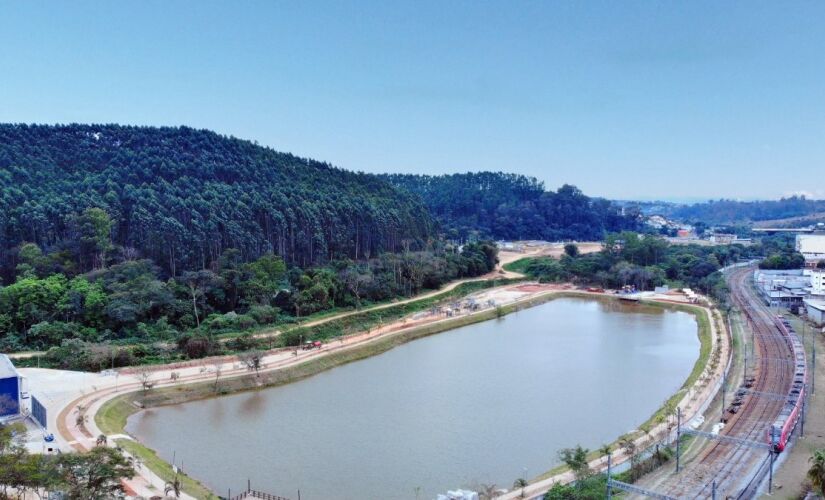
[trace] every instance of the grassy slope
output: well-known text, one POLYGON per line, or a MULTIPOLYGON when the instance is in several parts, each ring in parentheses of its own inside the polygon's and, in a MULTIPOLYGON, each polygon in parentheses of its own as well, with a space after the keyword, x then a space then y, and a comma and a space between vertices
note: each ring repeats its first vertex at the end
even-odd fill
MULTIPOLYGON (((134 394, 128 394, 116 398, 106 403, 95 416, 95 421, 102 432, 108 435, 124 433, 127 417, 139 409, 131 404, 134 394)), ((160 477, 166 482, 174 481, 175 474, 170 464, 157 456, 156 452, 135 441, 128 439, 115 439, 116 444, 121 447, 139 460, 143 466, 147 467, 160 477)), ((217 497, 199 482, 182 473, 178 475, 184 492, 196 498, 211 499, 217 499, 217 497)))
POLYGON ((553 259, 550 257, 525 257, 504 265, 503 268, 506 271, 511 272, 515 272, 526 275, 526 271, 527 267, 532 261, 540 259, 553 259))

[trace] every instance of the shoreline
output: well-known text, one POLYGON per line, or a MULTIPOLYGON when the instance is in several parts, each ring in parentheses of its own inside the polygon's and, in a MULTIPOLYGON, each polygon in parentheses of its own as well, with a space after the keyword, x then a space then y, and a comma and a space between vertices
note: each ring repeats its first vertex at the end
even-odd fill
MULTIPOLYGON (((283 367, 273 367, 257 377, 249 372, 231 375, 220 381, 220 389, 216 393, 214 382, 199 380, 188 381, 182 380, 170 386, 154 389, 143 398, 144 408, 139 408, 131 402, 140 398, 140 390, 106 395, 93 413, 95 424, 107 434, 123 436, 115 441, 161 470, 152 471, 163 477, 172 474, 171 466, 157 457, 155 451, 124 435, 127 417, 144 409, 177 404, 283 385, 297 381, 336 367, 383 353, 399 345, 431 335, 492 319, 561 298, 574 298, 604 300, 619 300, 616 296, 575 290, 554 290, 550 289, 506 305, 456 318, 444 319, 396 331, 330 352, 291 363, 283 367)), ((697 336, 700 341, 699 355, 690 374, 680 388, 637 429, 654 423, 670 403, 679 401, 706 369, 714 343, 710 324, 703 324, 702 317, 709 320, 710 310, 699 305, 646 300, 639 304, 686 312, 693 316, 697 323, 697 336)), ((187 477, 192 483, 187 490, 198 490, 199 499, 207 489, 194 479, 187 477)), ((564 472, 557 467, 535 478, 540 484, 552 473, 564 472)))
MULTIPOLYGON (((683 422, 688 422, 704 411, 704 407, 714 399, 719 391, 722 374, 726 368, 727 355, 732 348, 730 333, 722 320, 721 313, 714 307, 695 304, 682 304, 666 301, 641 300, 643 304, 665 307, 682 306, 676 308, 693 314, 697 321, 697 334, 700 340, 700 355, 685 383, 648 418, 633 430, 609 443, 612 450, 612 467, 619 465, 630 459, 617 442, 624 436, 630 436, 639 448, 671 432, 667 427, 668 418, 660 420, 658 415, 667 415, 668 404, 674 404, 673 408, 680 407, 683 411, 683 422), (703 359, 703 353, 707 347, 707 357, 703 359)), ((514 489, 497 497, 496 500, 511 500, 523 498, 533 498, 548 491, 554 484, 568 484, 576 479, 564 464, 561 464, 533 479, 527 487, 514 489)), ((606 471, 607 457, 596 450, 588 453, 588 465, 596 474, 606 471)))

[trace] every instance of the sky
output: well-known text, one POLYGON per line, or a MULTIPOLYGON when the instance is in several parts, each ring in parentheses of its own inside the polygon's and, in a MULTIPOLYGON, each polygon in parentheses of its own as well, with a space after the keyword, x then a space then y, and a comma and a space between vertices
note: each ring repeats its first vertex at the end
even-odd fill
POLYGON ((624 199, 776 198, 797 193, 825 199, 825 2, 484 1, 222 2, 176 0, 128 2, 0 2, 0 122, 183 125, 213 130, 351 170, 434 174, 486 170, 514 172, 537 177, 551 190, 569 182, 590 195, 624 199))

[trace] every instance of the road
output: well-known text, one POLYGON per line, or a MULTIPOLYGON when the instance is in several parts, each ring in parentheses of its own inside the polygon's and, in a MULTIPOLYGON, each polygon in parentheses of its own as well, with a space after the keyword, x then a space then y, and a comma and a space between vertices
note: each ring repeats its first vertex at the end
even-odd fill
MULTIPOLYGON (((532 246, 527 247, 521 252, 503 250, 499 252, 499 261, 494 270, 487 274, 477 278, 470 278, 453 281, 441 288, 405 299, 372 306, 358 310, 341 313, 300 324, 299 327, 311 327, 368 311, 381 310, 436 296, 451 291, 465 283, 498 279, 524 278, 524 274, 505 270, 504 266, 515 261, 529 257, 549 256, 559 258, 564 252, 564 245, 560 243, 537 243, 532 246)), ((601 250, 602 244, 598 242, 583 242, 577 244, 581 254, 597 252, 601 250)), ((263 338, 280 335, 281 330, 275 329, 256 334, 255 338, 263 338)))

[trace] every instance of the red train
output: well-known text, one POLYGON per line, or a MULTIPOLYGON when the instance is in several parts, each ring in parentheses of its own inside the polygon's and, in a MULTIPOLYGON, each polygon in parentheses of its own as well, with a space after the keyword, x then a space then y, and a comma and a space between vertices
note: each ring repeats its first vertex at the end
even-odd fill
POLYGON ((793 382, 782 409, 780 413, 770 428, 768 434, 768 441, 774 451, 778 453, 783 451, 792 432, 802 412, 807 372, 806 360, 804 347, 799 340, 795 331, 787 319, 781 316, 776 316, 775 322, 792 352, 794 360, 794 375, 793 382))

